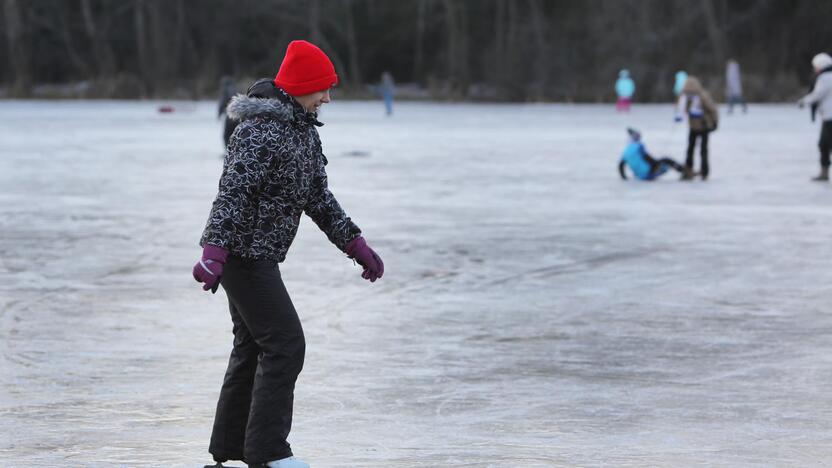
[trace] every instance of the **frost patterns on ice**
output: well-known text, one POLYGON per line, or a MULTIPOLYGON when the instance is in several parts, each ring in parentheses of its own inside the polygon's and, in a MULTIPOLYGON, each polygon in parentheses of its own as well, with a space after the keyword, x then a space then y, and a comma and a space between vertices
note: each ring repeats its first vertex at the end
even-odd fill
MULTIPOLYGON (((817 169, 817 128, 791 106, 753 106, 748 115, 725 116, 711 140, 712 180, 680 184, 671 173, 654 183, 619 181, 616 164, 630 125, 640 129, 650 151, 682 160, 686 130, 672 125, 672 106, 637 106, 630 115, 615 115, 611 106, 399 104, 393 118, 384 118, 382 103, 334 103, 324 108, 322 134, 332 190, 386 262, 385 278, 371 285, 307 218, 281 270, 307 334, 308 356, 296 392, 295 426, 290 440, 297 454, 315 466, 368 467, 459 466, 808 466, 832 460, 829 284, 832 185, 808 182, 817 169)), ((232 341, 224 294, 204 294, 189 275, 220 172, 220 132, 212 103, 178 106, 173 115, 156 114, 157 103, 1 102, 0 107, 0 407, 0 458, 9 466, 197 466, 210 460, 207 450, 215 403, 232 341)))

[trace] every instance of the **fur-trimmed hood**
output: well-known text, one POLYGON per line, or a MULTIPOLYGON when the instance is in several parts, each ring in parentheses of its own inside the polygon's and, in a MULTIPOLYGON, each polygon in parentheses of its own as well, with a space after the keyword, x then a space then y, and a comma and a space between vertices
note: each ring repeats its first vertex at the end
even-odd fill
POLYGON ((236 94, 230 101, 227 107, 227 116, 233 120, 242 121, 259 116, 269 116, 281 121, 288 122, 294 120, 294 110, 292 105, 281 101, 277 99, 273 99, 256 97, 249 97, 243 94, 236 94))

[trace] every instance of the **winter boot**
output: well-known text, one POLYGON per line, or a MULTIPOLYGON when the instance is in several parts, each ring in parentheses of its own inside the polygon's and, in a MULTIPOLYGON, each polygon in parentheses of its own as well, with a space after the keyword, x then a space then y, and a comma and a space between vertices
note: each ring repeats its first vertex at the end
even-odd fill
POLYGON ((820 174, 812 179, 814 181, 829 181, 829 168, 830 167, 826 166, 825 167, 821 167, 821 171, 820 174))
POLYGON ((290 457, 279 460, 277 460, 266 463, 265 466, 269 468, 310 468, 310 465, 294 457, 290 457))

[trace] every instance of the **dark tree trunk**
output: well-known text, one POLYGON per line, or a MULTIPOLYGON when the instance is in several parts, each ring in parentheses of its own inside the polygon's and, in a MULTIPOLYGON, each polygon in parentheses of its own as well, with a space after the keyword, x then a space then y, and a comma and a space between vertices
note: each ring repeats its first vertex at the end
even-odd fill
POLYGON ((81 0, 81 10, 86 33, 93 47, 95 62, 97 65, 97 73, 99 77, 110 77, 115 74, 116 68, 115 57, 109 42, 106 36, 106 32, 102 31, 95 17, 90 0, 81 0))
POLYGON ((23 13, 17 0, 4 0, 4 26, 7 45, 12 71, 12 86, 11 95, 16 96, 23 96, 28 95, 31 85, 32 72, 29 45, 27 38, 24 34, 24 24, 23 13))
POLYGON ((142 94, 146 95, 148 91, 152 92, 153 81, 149 72, 151 68, 151 62, 148 50, 149 47, 147 37, 145 7, 145 0, 134 0, 133 6, 134 8, 134 39, 136 46, 138 66, 138 74, 147 89, 143 90, 142 94))

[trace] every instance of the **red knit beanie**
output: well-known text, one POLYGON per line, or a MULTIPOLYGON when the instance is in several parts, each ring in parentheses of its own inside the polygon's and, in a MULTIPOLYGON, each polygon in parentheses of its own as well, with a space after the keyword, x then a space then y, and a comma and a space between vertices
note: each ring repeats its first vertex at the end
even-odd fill
POLYGON ((332 63, 325 53, 318 47, 306 41, 297 40, 290 43, 275 79, 274 83, 292 96, 300 96, 325 90, 338 83, 338 78, 332 63))

